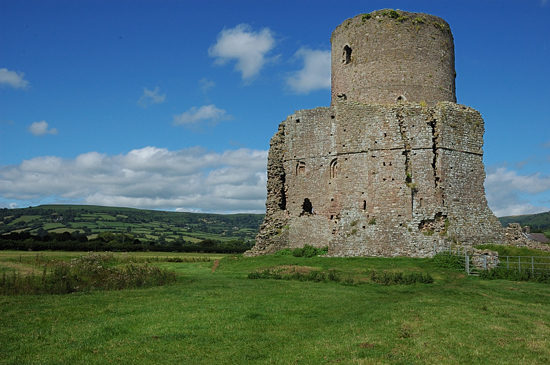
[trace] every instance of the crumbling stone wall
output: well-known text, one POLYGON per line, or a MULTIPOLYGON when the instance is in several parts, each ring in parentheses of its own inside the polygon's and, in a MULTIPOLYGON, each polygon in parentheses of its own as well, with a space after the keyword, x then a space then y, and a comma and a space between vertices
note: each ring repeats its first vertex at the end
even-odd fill
MULTIPOLYGON (((266 217, 254 247, 247 255, 271 253, 283 247, 301 247, 308 244, 318 247, 328 247, 331 256, 402 256, 423 257, 432 255, 434 246, 448 246, 457 242, 467 246, 482 243, 503 243, 503 232, 499 222, 487 206, 483 184, 485 175, 482 159, 484 125, 480 113, 471 108, 454 103, 454 54, 446 47, 452 39, 450 30, 434 27, 417 31, 431 39, 434 32, 438 41, 411 59, 411 65, 401 60, 390 67, 405 68, 413 75, 420 56, 425 60, 418 74, 426 74, 430 67, 437 68, 439 83, 449 87, 416 87, 421 79, 413 77, 398 88, 393 84, 392 74, 383 80, 383 70, 378 77, 370 71, 364 74, 359 71, 374 66, 360 63, 355 57, 363 56, 361 49, 389 39, 403 43, 402 50, 428 47, 422 42, 414 46, 420 33, 410 38, 410 24, 396 19, 358 16, 345 22, 333 34, 333 98, 331 107, 297 111, 282 122, 276 135, 272 138, 268 163, 268 191, 266 217), (358 63, 354 71, 335 72, 334 48, 340 52, 342 43, 354 48, 350 61, 345 67, 358 63), (368 34, 368 43, 358 43, 359 34, 368 34), (376 83, 377 90, 386 90, 373 96, 371 81, 376 83), (409 34, 405 39, 395 36, 395 32, 409 34), (407 98, 394 97, 396 93, 407 98)), ((423 14, 397 13, 408 19, 425 18, 424 26, 435 21, 434 17, 423 14)), ((378 50, 367 51, 374 54, 385 49, 382 45, 378 50)))
POLYGON ((478 269, 485 270, 490 270, 495 268, 500 264, 499 257, 499 252, 486 249, 482 250, 473 248, 469 250, 468 254, 470 255, 470 265, 478 269))
POLYGON ((550 252, 550 245, 532 240, 527 237, 519 223, 510 223, 508 227, 505 228, 505 236, 506 244, 518 247, 524 247, 532 249, 536 249, 544 251, 550 252))

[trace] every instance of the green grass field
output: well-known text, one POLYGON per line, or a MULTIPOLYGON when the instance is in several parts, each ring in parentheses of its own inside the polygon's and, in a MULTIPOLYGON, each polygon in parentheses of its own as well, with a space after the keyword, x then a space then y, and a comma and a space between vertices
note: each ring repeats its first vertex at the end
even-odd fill
MULTIPOLYGON (((176 284, 148 289, 78 293, 66 295, 0 296, 0 364, 285 364, 550 364, 550 286, 542 284, 504 281, 484 281, 459 272, 430 266, 429 259, 391 258, 299 258, 291 256, 252 257, 212 255, 210 262, 185 263, 163 262, 154 265, 176 271, 179 277, 176 284), (356 285, 278 280, 247 279, 247 273, 273 267, 307 270, 332 270, 359 280, 373 270, 431 273, 436 283, 387 286, 370 283, 356 285)), ((31 270, 35 253, 0 251, 0 266, 8 270, 16 268, 31 270)), ((43 252, 48 257, 68 260, 77 253, 43 252)), ((137 257, 188 256, 183 254, 131 253, 137 257)))

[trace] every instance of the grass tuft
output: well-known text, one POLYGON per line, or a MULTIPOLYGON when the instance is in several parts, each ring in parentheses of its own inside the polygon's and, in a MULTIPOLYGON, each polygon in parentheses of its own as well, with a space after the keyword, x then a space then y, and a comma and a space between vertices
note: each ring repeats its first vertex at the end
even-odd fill
POLYGON ((550 272, 546 271, 538 271, 534 272, 527 270, 519 270, 515 268, 510 268, 499 267, 489 270, 485 270, 480 273, 480 278, 487 280, 498 280, 523 281, 550 284, 550 272))
POLYGON ((437 268, 444 268, 458 270, 464 270, 465 263, 464 262, 464 258, 457 255, 446 252, 442 252, 435 255, 429 262, 429 266, 437 268))
POLYGON ((294 268, 291 272, 285 273, 280 269, 266 269, 247 274, 249 279, 264 279, 287 280, 305 281, 322 282, 326 283, 331 282, 341 282, 341 276, 332 269, 327 272, 315 270, 307 272, 302 272, 298 271, 294 268))
POLYGON ((398 272, 388 272, 384 271, 380 272, 373 270, 370 275, 370 279, 372 282, 384 285, 411 285, 416 283, 429 284, 433 283, 434 281, 433 277, 429 273, 425 274, 425 275, 419 272, 406 273, 398 272))
MULTIPOLYGON (((275 267, 249 273, 247 277, 250 279, 262 279, 285 280, 306 281, 321 282, 326 283, 330 282, 341 283, 347 285, 354 285, 368 282, 354 279, 351 275, 344 277, 333 268, 327 271, 317 270, 300 270, 296 266, 289 270, 283 268, 275 267)), ((434 279, 429 273, 425 274, 418 272, 405 273, 401 272, 390 272, 371 270, 368 280, 373 283, 384 285, 411 285, 416 283, 429 284, 433 283, 434 279)))

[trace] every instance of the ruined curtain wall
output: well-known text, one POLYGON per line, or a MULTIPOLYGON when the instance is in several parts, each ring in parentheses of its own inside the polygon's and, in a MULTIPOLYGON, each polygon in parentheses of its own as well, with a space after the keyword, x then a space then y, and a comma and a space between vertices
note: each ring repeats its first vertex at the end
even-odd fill
POLYGON ((482 160, 483 121, 478 111, 449 102, 441 103, 434 107, 413 103, 398 105, 363 104, 345 101, 340 101, 330 108, 320 108, 299 111, 288 117, 276 136, 279 144, 271 147, 274 152, 270 156, 269 176, 278 176, 277 184, 270 183, 268 190, 268 213, 263 228, 264 236, 271 226, 271 238, 266 237, 265 242, 277 242, 277 247, 301 247, 305 244, 329 248, 329 254, 337 256, 390 256, 394 255, 417 256, 430 256, 434 246, 450 245, 453 241, 468 244, 487 242, 501 243, 500 225, 486 204, 483 184, 485 176, 482 160), (284 207, 269 197, 285 200, 284 207), (284 198, 274 192, 285 191, 284 198), (281 165, 285 177, 281 179, 281 165))

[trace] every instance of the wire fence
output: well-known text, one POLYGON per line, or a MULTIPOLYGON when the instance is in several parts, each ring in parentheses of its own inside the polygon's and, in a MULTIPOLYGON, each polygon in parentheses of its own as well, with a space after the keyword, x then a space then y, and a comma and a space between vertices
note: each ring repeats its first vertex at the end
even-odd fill
POLYGON ((500 256, 499 258, 498 267, 504 267, 508 269, 517 269, 521 271, 527 270, 532 272, 543 271, 550 271, 550 257, 530 256, 500 256))
POLYGON ((478 275, 481 270, 489 270, 495 268, 515 269, 519 271, 541 272, 550 271, 550 256, 499 256, 496 252, 495 254, 479 253, 472 253, 471 250, 465 247, 434 247, 434 255, 438 253, 446 253, 456 255, 463 264, 466 272, 470 275, 478 275))

